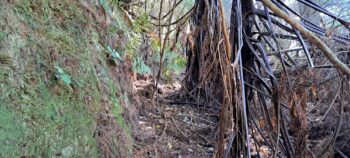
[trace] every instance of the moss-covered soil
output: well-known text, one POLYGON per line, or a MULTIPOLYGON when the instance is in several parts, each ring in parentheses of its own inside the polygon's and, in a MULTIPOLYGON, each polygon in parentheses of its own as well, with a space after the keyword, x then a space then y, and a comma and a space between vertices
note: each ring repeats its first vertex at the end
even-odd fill
POLYGON ((1 0, 0 5, 0 151, 0 157, 17 157, 24 156, 47 157, 96 157, 100 155, 116 157, 131 157, 132 146, 130 121, 133 119, 125 109, 131 106, 128 100, 128 86, 131 72, 128 60, 108 59, 108 46, 120 50, 125 49, 117 43, 127 40, 123 21, 117 9, 112 10, 108 2, 93 0, 88 1, 82 0, 62 0, 58 1, 42 0, 13 0, 7 1, 1 0), (115 60, 112 65, 110 60, 115 60))

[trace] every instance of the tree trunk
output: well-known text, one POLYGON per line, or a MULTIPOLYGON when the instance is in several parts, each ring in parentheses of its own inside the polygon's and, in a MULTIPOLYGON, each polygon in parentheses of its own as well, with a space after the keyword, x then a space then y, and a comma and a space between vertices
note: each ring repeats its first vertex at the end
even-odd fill
MULTIPOLYGON (((240 118, 244 116, 244 110, 243 104, 240 98, 246 96, 246 92, 236 87, 241 84, 238 77, 239 69, 234 70, 230 64, 240 56, 236 56, 238 48, 242 41, 238 37, 238 27, 239 21, 237 21, 236 12, 237 6, 235 0, 232 4, 230 27, 230 37, 225 33, 226 29, 222 10, 223 8, 218 0, 196 0, 195 13, 193 20, 194 30, 192 33, 193 44, 188 52, 188 56, 187 75, 185 80, 190 91, 194 92, 193 96, 199 96, 205 104, 209 103, 213 106, 220 106, 221 110, 220 115, 220 123, 219 128, 220 132, 217 144, 217 148, 216 157, 221 157, 230 153, 228 151, 224 151, 225 147, 225 135, 227 135, 229 127, 233 127, 232 120, 236 124, 235 132, 244 133, 244 138, 238 137, 232 142, 234 145, 231 155, 234 153, 238 156, 243 152, 243 154, 249 153, 249 146, 241 145, 248 141, 247 121, 245 122, 240 118), (240 94, 245 92, 245 95, 240 94)), ((242 24, 244 32, 248 37, 252 37, 252 33, 254 6, 252 0, 241 0, 242 20, 242 24)), ((249 70, 254 68, 253 64, 254 58, 247 43, 245 41, 242 50, 242 61, 245 68, 249 70)), ((249 74, 243 73, 246 81, 252 80, 249 74)), ((189 40, 191 45, 192 40, 189 40)))
POLYGON ((202 100, 206 103, 215 104, 215 102, 220 103, 222 98, 216 96, 222 96, 223 92, 222 88, 223 86, 222 78, 222 74, 220 70, 220 65, 219 56, 225 56, 224 43, 219 40, 223 39, 221 25, 220 20, 223 20, 219 17, 218 6, 218 0, 197 0, 195 4, 195 14, 192 20, 194 30, 191 34, 189 42, 192 47, 188 50, 188 56, 187 75, 185 79, 187 87, 190 91, 193 91, 195 96, 208 96, 197 100, 202 100))

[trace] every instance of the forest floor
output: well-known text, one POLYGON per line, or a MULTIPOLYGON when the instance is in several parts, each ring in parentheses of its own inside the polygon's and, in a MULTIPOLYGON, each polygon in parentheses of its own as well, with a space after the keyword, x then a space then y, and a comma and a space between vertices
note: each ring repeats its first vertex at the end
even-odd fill
MULTIPOLYGON (((186 99, 186 92, 179 81, 166 84, 159 84, 157 91, 156 98, 152 104, 152 97, 154 90, 154 81, 151 79, 137 79, 133 83, 133 102, 136 106, 138 111, 137 120, 138 120, 134 126, 134 145, 133 156, 136 158, 160 158, 164 157, 179 158, 187 158, 212 157, 216 148, 215 144, 219 119, 219 109, 208 108, 204 106, 200 106, 186 99)), ((312 146, 317 150, 321 150, 320 142, 328 142, 329 137, 325 137, 325 132, 329 130, 331 123, 331 116, 336 114, 332 114, 324 120, 324 125, 313 125, 313 121, 309 122, 310 126, 309 131, 309 138, 312 146)), ((260 156, 266 157, 270 157, 272 153, 265 144, 258 148, 252 148, 252 153, 260 153, 260 156)), ((348 140, 342 134, 337 145, 346 148, 348 140)), ((263 143, 262 138, 257 139, 263 143)), ((316 116, 314 113, 309 115, 316 116)))
POLYGON ((180 94, 181 84, 178 82, 167 84, 159 84, 157 98, 152 104, 152 98, 154 83, 150 80, 138 80, 134 82, 134 93, 136 93, 134 100, 138 105, 140 114, 134 133, 135 135, 134 157, 147 157, 151 158, 162 157, 188 158, 205 157, 209 157, 213 154, 214 150, 216 128, 218 120, 218 115, 208 110, 190 103, 176 101, 180 94))

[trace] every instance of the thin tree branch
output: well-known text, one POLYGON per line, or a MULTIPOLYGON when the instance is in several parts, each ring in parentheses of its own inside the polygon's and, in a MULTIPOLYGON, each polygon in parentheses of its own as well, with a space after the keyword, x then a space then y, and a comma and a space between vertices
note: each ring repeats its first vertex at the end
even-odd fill
POLYGON ((338 67, 341 71, 349 76, 350 76, 350 68, 339 60, 334 54, 332 50, 322 41, 315 35, 310 31, 306 30, 301 24, 284 12, 269 0, 262 0, 263 4, 265 5, 281 18, 288 22, 291 25, 296 29, 302 33, 310 42, 317 46, 332 63, 338 67))

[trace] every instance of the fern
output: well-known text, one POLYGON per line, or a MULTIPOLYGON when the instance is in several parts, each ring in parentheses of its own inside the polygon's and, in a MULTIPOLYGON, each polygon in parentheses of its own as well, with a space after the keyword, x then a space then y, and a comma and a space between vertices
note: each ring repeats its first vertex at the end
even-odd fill
POLYGON ((113 60, 116 60, 117 59, 121 61, 124 61, 120 54, 120 53, 113 49, 109 46, 107 46, 108 53, 109 53, 113 60))
MULTIPOLYGON (((163 60, 164 68, 162 72, 162 73, 167 80, 171 80, 174 73, 176 74, 180 74, 185 67, 186 65, 186 58, 179 54, 173 51, 170 51, 168 47, 167 47, 164 52, 163 60)), ((154 63, 155 61, 158 65, 160 60, 160 55, 158 52, 154 57, 154 63)))
POLYGON ((151 72, 151 68, 145 64, 143 60, 138 56, 134 58, 132 65, 133 71, 140 74, 146 74, 151 72))

